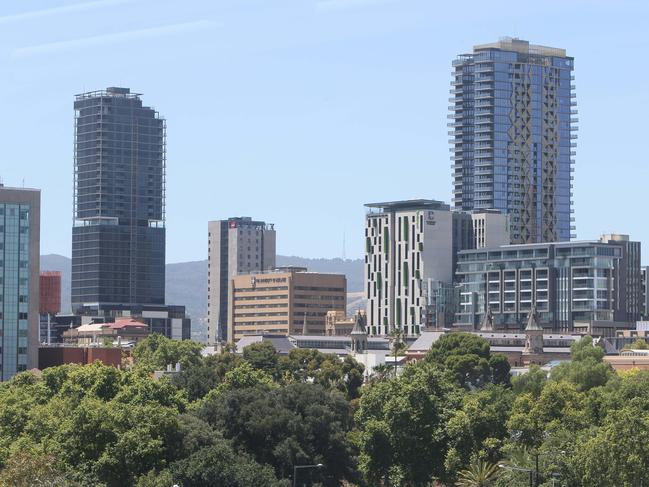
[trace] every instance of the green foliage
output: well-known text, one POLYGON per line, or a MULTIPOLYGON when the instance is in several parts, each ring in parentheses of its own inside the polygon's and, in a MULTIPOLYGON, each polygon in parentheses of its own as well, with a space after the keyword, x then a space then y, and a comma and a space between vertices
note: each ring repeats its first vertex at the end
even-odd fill
POLYGON ((278 367, 279 356, 271 343, 262 341, 262 342, 249 345, 243 349, 243 359, 247 362, 254 368, 263 371, 272 376, 276 376, 278 367))
POLYGON ((172 465, 173 479, 183 487, 280 487, 288 485, 283 482, 278 482, 271 467, 258 464, 247 454, 235 451, 227 442, 222 441, 214 445, 201 449, 187 458, 179 461, 172 465))
POLYGON ((586 336, 575 342, 571 347, 571 353, 572 361, 562 363, 552 369, 550 379, 556 381, 566 381, 572 383, 581 391, 586 391, 596 387, 603 386, 614 376, 614 372, 610 364, 603 361, 604 351, 599 347, 593 345, 592 337, 586 336))
POLYGON ((511 382, 514 392, 518 395, 528 393, 534 397, 538 397, 543 389, 547 381, 547 373, 537 365, 531 365, 528 372, 513 378, 511 382))
POLYGON ((185 368, 195 366, 201 363, 202 359, 201 355, 202 345, 196 342, 189 340, 175 340, 167 338, 162 335, 154 333, 138 343, 133 350, 133 356, 137 367, 150 372, 154 370, 164 370, 168 364, 174 365, 180 362, 181 368, 185 368))
POLYGON ((280 388, 270 388, 262 386, 228 390, 221 394, 208 395, 197 413, 198 417, 220 431, 226 439, 231 439, 236 449, 249 452, 259 464, 273 465, 278 478, 288 478, 292 473, 292 465, 322 463, 327 466, 323 473, 325 486, 338 486, 341 479, 354 480, 353 454, 346 440, 346 433, 351 427, 351 411, 349 403, 340 392, 328 391, 318 384, 296 383, 280 388))
POLYGON ((80 485, 64 472, 54 456, 46 454, 26 451, 17 451, 8 458, 3 469, 0 472, 0 487, 80 487, 80 485))
POLYGON ((454 484, 459 487, 490 487, 499 475, 499 470, 497 465, 481 461, 477 461, 476 463, 472 464, 465 470, 459 471, 459 480, 454 484))
POLYGON ((449 443, 446 425, 461 402, 461 392, 452 382, 445 371, 432 364, 421 363, 406 367, 400 378, 378 382, 364 391, 355 418, 359 429, 358 446, 360 450, 359 467, 370 485, 380 485, 388 482, 395 485, 426 485, 432 477, 444 477, 446 473, 443 462, 449 443))
POLYGON ((625 350, 633 349, 640 350, 645 350, 649 349, 649 344, 645 339, 639 338, 637 340, 630 344, 625 345, 623 348, 625 350))
POLYGON ((509 384, 509 374, 510 366, 505 356, 501 354, 491 355, 489 343, 483 338, 474 334, 466 333, 450 333, 440 337, 431 348, 426 357, 426 361, 440 365, 452 372, 457 383, 462 387, 468 388, 473 387, 479 387, 492 382, 494 383, 509 384))

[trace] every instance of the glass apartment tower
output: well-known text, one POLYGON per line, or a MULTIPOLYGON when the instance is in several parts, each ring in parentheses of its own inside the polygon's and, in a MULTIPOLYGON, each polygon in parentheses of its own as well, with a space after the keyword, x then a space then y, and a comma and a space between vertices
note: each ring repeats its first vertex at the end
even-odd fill
POLYGON ((72 240, 72 307, 75 312, 87 303, 116 304, 164 305, 165 296, 165 201, 166 123, 153 108, 144 106, 139 94, 131 93, 128 88, 108 88, 104 91, 87 92, 76 96, 74 104, 75 116, 74 167, 74 220, 72 240))
POLYGON ((504 38, 496 43, 474 46, 473 53, 460 55, 453 63, 453 77, 450 104, 450 127, 453 179, 453 203, 455 208, 467 211, 495 209, 509 214, 512 243, 567 241, 572 237, 572 176, 576 143, 576 107, 573 80, 573 59, 562 49, 533 45, 524 40, 504 38))
POLYGON ((31 189, 3 187, 0 183, 0 380, 8 380, 19 372, 38 367, 39 323, 39 274, 40 232, 40 191, 31 189))

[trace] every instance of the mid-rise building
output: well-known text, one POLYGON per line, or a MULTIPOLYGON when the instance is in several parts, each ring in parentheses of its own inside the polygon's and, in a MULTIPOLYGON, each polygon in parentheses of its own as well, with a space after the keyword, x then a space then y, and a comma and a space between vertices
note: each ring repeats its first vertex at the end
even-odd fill
POLYGON ((127 88, 108 88, 104 91, 95 91, 77 95, 74 102, 75 118, 74 163, 74 225, 72 235, 72 272, 71 295, 73 313, 86 303, 126 305, 131 304, 146 304, 163 305, 165 301, 165 197, 166 123, 155 109, 143 105, 140 94, 133 93, 127 88))
POLYGON ((497 212, 472 213, 452 210, 448 204, 434 200, 408 200, 367 204, 365 235, 366 240, 365 273, 368 334, 373 335, 385 335, 397 328, 409 335, 418 335, 422 326, 445 326, 451 323, 454 310, 453 280, 457 254, 460 250, 475 248, 476 240, 482 244, 488 242, 509 243, 509 230, 506 224, 507 216, 497 212))
POLYGON ((640 276, 639 247, 636 242, 630 242, 628 236, 608 235, 597 241, 544 243, 511 245, 488 249, 466 250, 459 253, 456 277, 461 290, 455 325, 471 330, 477 329, 487 313, 493 314, 494 329, 519 331, 521 324, 534 305, 538 313, 538 320, 542 328, 571 333, 575 328, 598 330, 634 326, 638 318, 642 293, 640 276))
POLYGON ((55 271, 46 271, 40 273, 40 297, 39 301, 40 325, 40 342, 49 344, 52 343, 52 322, 54 317, 60 313, 61 309, 61 272, 55 271))
POLYGON ((485 248, 490 248, 510 244, 509 217, 508 215, 496 210, 471 211, 472 228, 473 232, 473 244, 472 248, 478 249, 485 248))
POLYGON ((237 341, 246 335, 256 334, 305 335, 325 335, 326 329, 327 313, 331 311, 346 311, 346 275, 309 272, 305 268, 289 267, 266 272, 237 275, 231 279, 231 292, 229 305, 228 342, 237 341))
POLYGON ((510 215, 511 238, 513 243, 568 241, 574 229, 572 214, 572 177, 576 142, 576 106, 573 79, 574 60, 563 49, 534 45, 521 39, 504 38, 494 43, 474 46, 472 53, 460 55, 453 63, 453 77, 450 104, 450 128, 453 175, 453 203, 455 208, 466 211, 494 209, 510 215))
POLYGON ((212 221, 208 222, 208 343, 214 344, 228 339, 228 306, 229 288, 232 278, 241 273, 251 273, 269 270, 275 268, 276 250, 276 238, 273 224, 268 224, 262 221, 255 221, 248 217, 237 217, 224 220, 212 221))
POLYGON ((6 381, 18 373, 38 366, 39 326, 40 204, 40 190, 4 187, 0 183, 0 327, 2 331, 0 335, 0 378, 6 381))

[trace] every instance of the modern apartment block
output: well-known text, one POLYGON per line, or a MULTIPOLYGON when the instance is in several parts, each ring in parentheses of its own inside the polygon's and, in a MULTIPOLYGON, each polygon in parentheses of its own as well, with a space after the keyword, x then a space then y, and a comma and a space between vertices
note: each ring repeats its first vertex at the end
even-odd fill
POLYGON ((19 372, 38 367, 39 325, 40 208, 40 190, 5 187, 0 183, 0 325, 2 332, 0 336, 0 379, 7 380, 19 372))
POLYGON ((366 243, 365 266, 365 276, 367 304, 367 330, 370 335, 385 335, 397 328, 409 335, 417 335, 423 320, 426 303, 424 296, 423 282, 429 279, 439 282, 450 283, 453 279, 453 213, 448 204, 433 200, 410 200, 367 204, 365 235, 366 243))
POLYGON ((210 221, 208 225, 208 343, 214 344, 228 339, 228 304, 229 288, 232 278, 241 273, 250 273, 269 270, 275 268, 276 250, 276 236, 273 224, 268 224, 262 221, 255 221, 248 217, 234 217, 226 220, 210 221))
POLYGON ((228 342, 237 341, 246 335, 258 334, 303 335, 325 335, 326 331, 327 313, 331 311, 346 312, 346 279, 345 275, 308 272, 306 268, 288 267, 270 271, 236 275, 231 280, 231 296, 228 313, 229 317, 228 342))
POLYGON ((365 273, 368 332, 372 335, 385 335, 397 328, 401 329, 408 335, 418 335, 421 326, 445 326, 451 323, 454 311, 453 280, 457 254, 460 250, 475 248, 477 235, 478 242, 509 243, 509 229, 506 224, 507 216, 496 212, 485 213, 453 211, 448 204, 434 200, 408 200, 367 204, 365 235, 366 240, 365 273))
POLYGON ((509 215, 500 212, 496 210, 484 210, 479 212, 477 211, 471 212, 472 227, 473 233, 473 248, 477 249, 497 247, 503 245, 509 245, 511 242, 509 227, 509 215))
POLYGON ((572 213, 572 177, 576 143, 577 113, 572 74, 574 63, 564 49, 534 45, 521 39, 504 38, 494 43, 474 46, 472 53, 460 55, 453 63, 453 77, 450 102, 450 127, 453 179, 453 204, 456 209, 467 211, 498 210, 509 215, 512 243, 532 243, 570 240, 574 229, 572 213))
POLYGON ((519 331, 531 309, 535 305, 541 326, 555 331, 570 332, 580 323, 613 323, 618 327, 634 326, 642 306, 642 285, 640 277, 639 242, 630 242, 628 236, 608 235, 597 241, 526 244, 502 246, 498 248, 461 251, 458 256, 457 280, 460 286, 460 298, 455 325, 472 330, 479 326, 487 312, 492 313, 494 329, 519 331))
POLYGON ((75 97, 74 184, 74 223, 72 239, 72 307, 74 311, 85 303, 120 304, 165 304, 165 195, 166 123, 154 109, 143 105, 140 94, 133 93, 127 88, 113 88, 80 94, 75 97))

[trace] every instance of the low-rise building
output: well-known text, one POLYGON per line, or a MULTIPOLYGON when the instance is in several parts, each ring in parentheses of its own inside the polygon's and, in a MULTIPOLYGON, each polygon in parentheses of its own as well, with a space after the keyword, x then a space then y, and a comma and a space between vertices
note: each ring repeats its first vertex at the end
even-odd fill
POLYGON ((148 325, 136 320, 127 318, 118 319, 113 323, 95 323, 85 324, 68 330, 63 333, 64 343, 85 347, 102 345, 108 343, 120 346, 132 345, 145 338, 149 335, 148 325))
POLYGON ((325 330, 325 336, 332 336, 349 335, 354 327, 355 321, 353 317, 348 317, 344 311, 337 310, 335 311, 327 311, 326 317, 325 330))
POLYGON ((346 275, 308 272, 306 268, 296 267, 286 267, 270 271, 235 276, 232 280, 229 304, 229 317, 228 330, 230 342, 235 342, 247 335, 255 334, 284 335, 306 335, 325 336, 326 320, 328 311, 339 311, 344 313, 346 308, 346 275))
POLYGON ((622 350, 619 355, 608 355, 604 357, 604 361, 609 363, 617 371, 624 371, 634 369, 645 370, 649 370, 649 350, 639 349, 641 350, 633 349, 626 350, 622 350))

